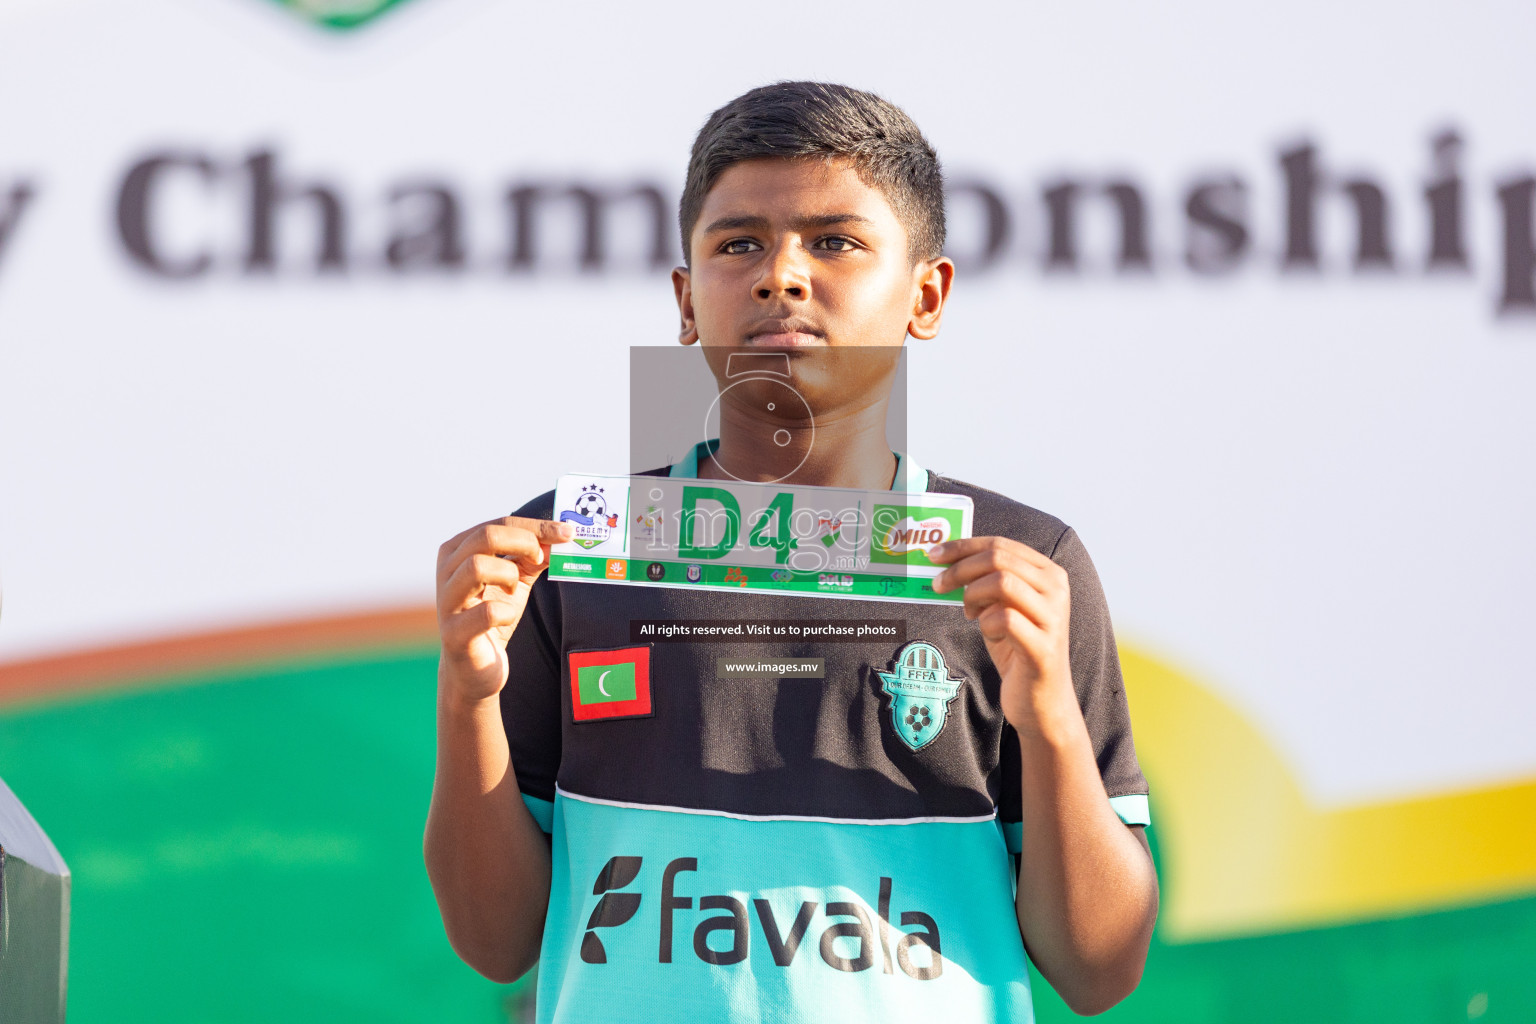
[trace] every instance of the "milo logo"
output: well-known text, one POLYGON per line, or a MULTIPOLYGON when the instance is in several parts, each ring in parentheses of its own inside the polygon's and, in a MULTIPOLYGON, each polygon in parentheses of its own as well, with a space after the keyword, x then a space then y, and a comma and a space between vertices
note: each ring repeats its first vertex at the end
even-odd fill
POLYGON ((911 506, 875 505, 872 516, 873 538, 871 561, 915 565, 932 565, 924 553, 927 548, 960 535, 962 527, 962 513, 958 510, 911 506))
POLYGON ((928 518, 920 522, 908 516, 885 531, 881 541, 882 550, 889 554, 903 554, 914 549, 929 547, 947 540, 950 534, 950 523, 941 517, 928 518))

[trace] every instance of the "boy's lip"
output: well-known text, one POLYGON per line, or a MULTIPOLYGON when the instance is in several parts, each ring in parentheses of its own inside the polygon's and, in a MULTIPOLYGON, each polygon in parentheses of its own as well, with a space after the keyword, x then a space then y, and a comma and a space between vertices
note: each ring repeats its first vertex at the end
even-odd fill
POLYGON ((824 336, 814 326, 799 318, 784 318, 760 321, 746 331, 746 344, 755 347, 796 347, 827 344, 824 336))
POLYGON ((825 339, 815 335, 797 332, 780 332, 755 335, 748 338, 746 344, 750 347, 777 348, 788 348, 825 345, 825 339))

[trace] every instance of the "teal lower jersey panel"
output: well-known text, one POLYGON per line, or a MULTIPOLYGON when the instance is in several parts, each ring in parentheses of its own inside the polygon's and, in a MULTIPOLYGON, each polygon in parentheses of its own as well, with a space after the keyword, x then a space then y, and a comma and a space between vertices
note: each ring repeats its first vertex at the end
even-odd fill
POLYGON ((887 824, 738 818, 595 802, 562 793, 555 800, 552 891, 539 979, 538 1020, 551 1022, 776 1020, 1031 1021, 1032 1012, 1026 959, 1015 921, 1009 857, 995 819, 887 824))

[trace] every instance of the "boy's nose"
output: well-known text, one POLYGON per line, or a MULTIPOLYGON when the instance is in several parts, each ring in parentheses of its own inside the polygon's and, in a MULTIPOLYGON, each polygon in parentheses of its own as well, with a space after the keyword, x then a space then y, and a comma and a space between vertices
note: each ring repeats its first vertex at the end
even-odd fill
POLYGON ((808 297, 810 284, 804 260, 799 257, 797 245, 784 244, 779 246, 765 263, 762 275, 755 284, 754 294, 761 301, 783 296, 799 299, 808 297))

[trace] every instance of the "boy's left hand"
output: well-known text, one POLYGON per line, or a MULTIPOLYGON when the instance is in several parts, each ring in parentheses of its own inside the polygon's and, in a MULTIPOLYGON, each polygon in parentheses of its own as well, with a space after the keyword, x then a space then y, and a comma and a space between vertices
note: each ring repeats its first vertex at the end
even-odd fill
POLYGON ((995 536, 956 540, 937 545, 927 553, 931 561, 948 566, 931 584, 937 594, 964 587, 964 615, 977 623, 1002 680, 1001 699, 1003 714, 1018 731, 1039 720, 1040 711, 1069 700, 1076 706, 1069 661, 1070 593, 1067 572, 1044 555, 1017 541, 995 536))

